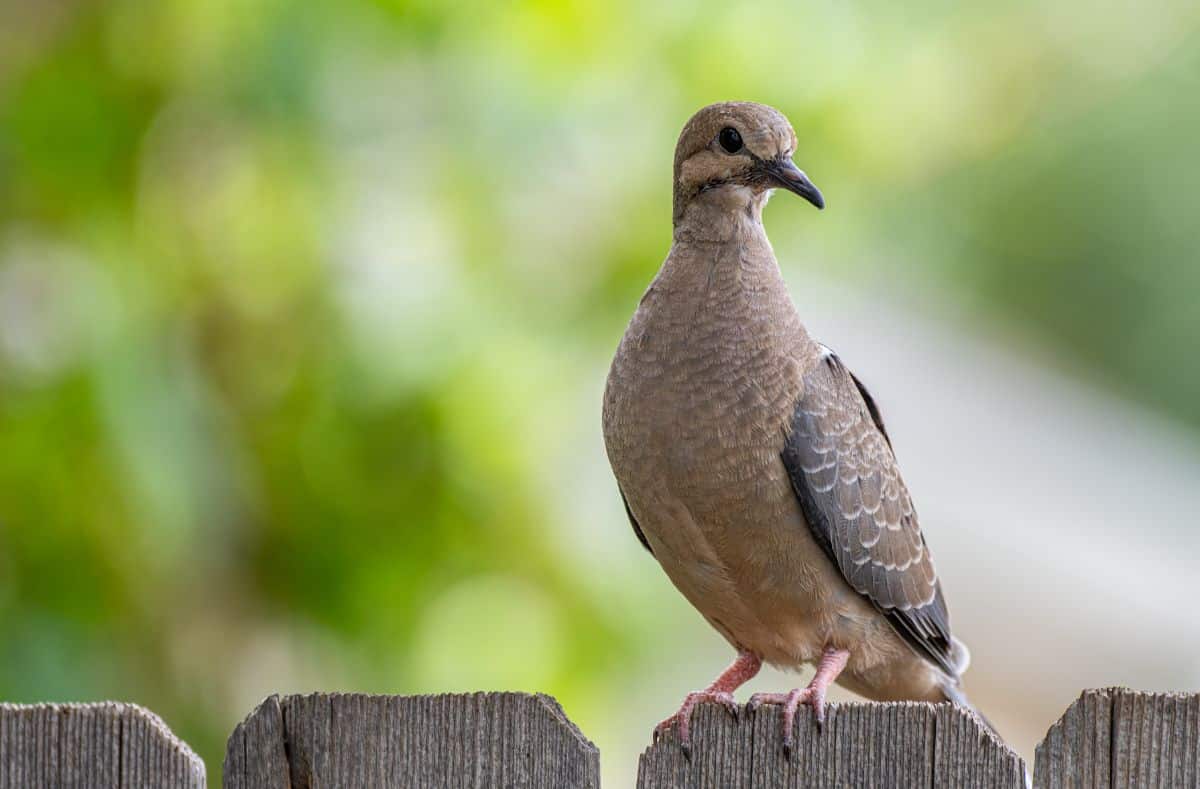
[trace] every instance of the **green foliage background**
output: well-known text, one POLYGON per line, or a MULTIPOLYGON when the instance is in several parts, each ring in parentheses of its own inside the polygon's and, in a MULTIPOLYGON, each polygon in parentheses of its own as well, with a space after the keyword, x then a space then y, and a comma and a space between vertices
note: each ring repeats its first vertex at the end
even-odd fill
POLYGON ((204 755, 215 778, 227 731, 266 692, 338 687, 391 693, 509 686, 555 693, 589 733, 612 725, 610 706, 646 654, 669 649, 673 614, 644 605, 641 562, 607 478, 599 438, 599 395, 609 354, 669 242, 670 161, 676 131, 698 105, 733 97, 771 102, 790 116, 802 140, 798 160, 830 198, 820 218, 798 202, 771 206, 772 237, 791 265, 902 299, 935 291, 960 325, 1014 327, 1057 364, 1194 425, 1200 424, 1199 367, 1200 7, 1193 2, 1125 3, 679 3, 198 0, 26 3, 0 1, 0 699, 16 700, 122 698, 150 705, 204 755))

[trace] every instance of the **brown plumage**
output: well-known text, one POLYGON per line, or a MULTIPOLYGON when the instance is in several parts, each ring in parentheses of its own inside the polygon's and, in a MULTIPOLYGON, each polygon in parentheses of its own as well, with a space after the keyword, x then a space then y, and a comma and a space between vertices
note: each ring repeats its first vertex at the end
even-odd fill
POLYGON ((731 692, 756 673, 763 660, 784 669, 817 664, 818 674, 806 689, 751 700, 785 704, 786 744, 797 704, 810 703, 821 720, 825 687, 833 680, 871 699, 966 702, 958 686, 967 651, 950 634, 948 615, 934 566, 876 406, 866 391, 834 354, 809 336, 788 294, 760 217, 772 189, 787 188, 823 208, 823 197, 791 162, 797 139, 788 121, 773 108, 751 103, 726 103, 703 108, 687 123, 676 146, 673 240, 669 254, 638 307, 612 363, 604 400, 604 432, 608 454, 634 530, 686 598, 738 652, 740 658, 706 690, 695 693, 664 726, 678 721, 685 744, 691 707, 705 698, 732 704, 731 692))

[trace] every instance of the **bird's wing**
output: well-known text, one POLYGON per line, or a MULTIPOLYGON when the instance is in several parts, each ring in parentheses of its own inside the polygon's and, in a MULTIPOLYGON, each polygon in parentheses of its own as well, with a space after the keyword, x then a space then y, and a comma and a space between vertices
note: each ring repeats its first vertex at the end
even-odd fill
POLYGON ((892 449, 873 399, 833 353, 826 351, 820 363, 805 376, 803 394, 797 403, 782 458, 805 516, 816 539, 854 590, 868 598, 915 650, 952 677, 957 677, 947 611, 939 582, 906 487, 900 476, 892 449))
POLYGON ((618 484, 618 489, 627 515, 634 532, 637 538, 648 552, 653 556, 654 554, 652 549, 629 505, 627 498, 618 484))

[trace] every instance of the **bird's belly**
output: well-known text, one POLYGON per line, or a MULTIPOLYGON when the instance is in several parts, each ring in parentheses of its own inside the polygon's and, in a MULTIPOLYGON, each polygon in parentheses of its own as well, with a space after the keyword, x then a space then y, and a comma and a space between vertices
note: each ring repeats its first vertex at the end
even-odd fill
POLYGON ((878 617, 870 606, 845 583, 838 570, 813 538, 777 456, 757 467, 746 457, 740 478, 725 489, 659 474, 656 484, 635 485, 636 509, 648 515, 639 522, 663 569, 681 592, 735 648, 752 650, 773 665, 792 668, 816 661, 827 645, 856 643, 878 617))
POLYGON ((771 664, 789 668, 816 661, 828 645, 856 643, 879 616, 848 584, 809 530, 780 455, 801 385, 800 352, 786 349, 765 356, 721 336, 709 344, 715 353, 706 359, 689 359, 663 349, 633 343, 618 355, 605 413, 606 444, 620 486, 658 561, 679 591, 735 648, 752 650, 771 664), (635 376, 622 372, 626 369, 656 369, 658 374, 635 376))

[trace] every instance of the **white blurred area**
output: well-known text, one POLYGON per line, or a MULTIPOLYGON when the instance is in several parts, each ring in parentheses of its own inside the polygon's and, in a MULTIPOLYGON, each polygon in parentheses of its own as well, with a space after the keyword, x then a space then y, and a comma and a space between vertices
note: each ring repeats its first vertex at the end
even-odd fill
POLYGON ((919 316, 831 290, 828 299, 804 305, 812 330, 833 344, 865 381, 879 402, 943 578, 955 632, 971 646, 974 660, 966 682, 972 697, 1027 758, 1048 725, 1083 688, 1119 684, 1154 690, 1192 688, 1200 681, 1200 628, 1193 607, 1195 558, 1200 551, 1200 533, 1191 524, 1200 505, 1200 448, 1181 439, 1186 431, 1051 371, 1019 343, 969 336, 928 323, 919 316))
MULTIPOLYGON (((955 634, 972 648, 972 665, 965 678, 969 695, 1031 766, 1035 744, 1082 689, 1120 684, 1147 690, 1185 690, 1200 685, 1200 629, 1195 612, 1194 558, 1200 553, 1200 532, 1192 525, 1200 504, 1200 449, 1185 430, 1056 372, 1019 338, 976 336, 928 317, 937 309, 873 297, 785 269, 803 317, 813 334, 836 350, 873 393, 880 406, 944 584, 955 634)), ((621 716, 600 731, 612 740, 600 743, 607 780, 629 784, 654 722, 672 712, 687 691, 705 686, 732 658, 732 651, 683 600, 645 553, 618 568, 637 591, 623 595, 618 604, 661 609, 657 646, 612 706, 621 716)), ((606 468, 597 466, 595 486, 612 495, 604 510, 604 537, 624 543, 621 557, 642 553, 626 523, 606 468)), ((793 687, 807 679, 767 670, 738 694, 793 687)), ((853 694, 835 688, 834 700, 853 699, 853 694)), ((595 429, 595 452, 603 452, 595 429)))

